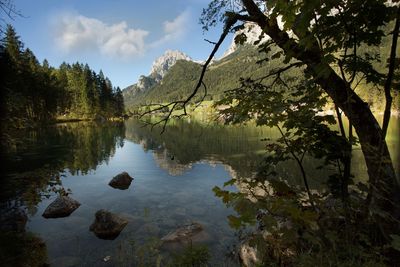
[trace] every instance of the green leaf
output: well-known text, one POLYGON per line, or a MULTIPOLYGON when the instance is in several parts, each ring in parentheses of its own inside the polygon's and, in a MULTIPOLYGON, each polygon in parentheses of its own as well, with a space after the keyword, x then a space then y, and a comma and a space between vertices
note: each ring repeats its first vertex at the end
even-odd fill
POLYGON ((392 237, 392 241, 391 245, 395 250, 400 251, 400 236, 398 235, 390 235, 391 239, 392 237))
POLYGON ((228 216, 229 225, 233 228, 235 229, 239 229, 241 227, 242 223, 242 222, 238 217, 231 215, 228 216))
POLYGON ((234 185, 234 184, 236 181, 236 179, 230 179, 230 180, 224 183, 224 187, 234 185))

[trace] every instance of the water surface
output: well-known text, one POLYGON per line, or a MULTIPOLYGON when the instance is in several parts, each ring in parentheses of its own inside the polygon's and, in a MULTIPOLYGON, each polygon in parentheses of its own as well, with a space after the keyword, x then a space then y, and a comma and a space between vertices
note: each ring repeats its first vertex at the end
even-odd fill
MULTIPOLYGON (((152 253, 150 248, 169 232, 187 223, 198 222, 204 226, 204 235, 201 243, 208 246, 212 257, 211 266, 235 266, 234 262, 226 256, 238 241, 234 231, 229 227, 226 217, 234 212, 213 195, 213 186, 221 186, 232 177, 250 177, 255 174, 263 157, 265 144, 261 139, 279 137, 273 129, 251 125, 243 126, 227 126, 203 124, 185 121, 172 122, 162 136, 157 129, 152 131, 133 118, 122 124, 69 123, 23 134, 24 138, 15 147, 3 152, 3 177, 0 182, 3 189, 1 200, 3 210, 14 206, 27 211, 30 218, 25 228, 45 241, 50 265, 55 266, 97 266, 106 265, 135 266, 140 263, 149 263, 155 258, 166 255, 156 252, 152 253), (99 239, 88 229, 98 209, 106 209, 123 216, 130 221, 118 238, 112 241, 99 239), (41 216, 44 210, 55 198, 60 190, 70 192, 70 196, 83 204, 67 218, 46 219, 41 216), (124 170, 135 178, 129 189, 120 191, 107 185, 111 178, 124 170), (111 256, 111 262, 102 262, 105 256, 111 256), (144 257, 154 257, 149 260, 144 257)), ((388 142, 396 169, 399 170, 399 120, 393 119, 389 131, 388 142)), ((281 175, 293 183, 301 183, 299 172, 290 161, 280 166, 281 175)), ((312 186, 317 187, 323 186, 324 181, 319 179, 322 171, 315 170, 319 163, 310 159, 305 166, 309 172, 312 186)), ((361 153, 355 149, 353 170, 362 180, 366 173, 361 153)))

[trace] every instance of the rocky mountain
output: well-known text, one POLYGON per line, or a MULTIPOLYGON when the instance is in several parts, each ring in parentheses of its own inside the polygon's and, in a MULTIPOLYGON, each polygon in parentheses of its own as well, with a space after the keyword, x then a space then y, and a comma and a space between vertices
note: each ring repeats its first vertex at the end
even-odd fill
MULTIPOLYGON (((139 100, 143 99, 143 95, 147 95, 151 89, 161 84, 163 79, 172 67, 180 60, 187 61, 184 64, 188 65, 188 69, 198 69, 203 62, 198 62, 194 61, 188 56, 182 52, 174 50, 167 50, 165 53, 154 61, 149 75, 145 76, 145 75, 140 76, 138 82, 124 89, 123 94, 126 106, 130 106, 133 104, 137 104, 139 100)), ((258 40, 262 31, 258 26, 253 23, 246 23, 243 29, 236 32, 233 38, 230 46, 225 52, 221 58, 217 60, 213 60, 211 65, 218 65, 226 61, 233 54, 238 50, 239 46, 235 42, 235 38, 239 35, 245 34, 247 38, 244 44, 251 46, 254 42, 258 40)), ((183 78, 187 76, 183 70, 176 70, 181 73, 183 78)), ((264 38, 262 42, 266 41, 268 38, 264 38)))
MULTIPOLYGON (((243 34, 247 36, 242 45, 238 45, 232 39, 232 44, 222 57, 209 65, 203 80, 207 87, 207 95, 206 100, 218 100, 226 96, 226 90, 240 87, 240 78, 245 78, 260 79, 272 70, 284 66, 284 58, 279 56, 281 49, 275 45, 270 46, 271 50, 267 53, 260 51, 254 43, 258 43, 261 32, 260 28, 251 23, 247 23, 242 30, 236 32, 234 38, 243 38, 243 34)), ((141 106, 154 103, 165 103, 184 99, 192 93, 198 81, 202 68, 202 62, 194 62, 187 56, 182 53, 175 51, 167 51, 165 54, 154 62, 150 75, 140 77, 139 82, 130 88, 124 90, 125 107, 129 110, 134 110, 141 106), (131 96, 126 97, 127 93, 132 93, 131 96)), ((379 103, 382 95, 379 96, 375 93, 371 93, 371 90, 364 90, 361 96, 369 102, 379 103)), ((292 69, 285 74, 295 77, 301 77, 304 73, 299 69, 292 69)), ((194 101, 202 99, 204 88, 201 88, 194 101)), ((270 37, 265 36, 260 41, 260 43, 266 42, 270 37)), ((264 78, 263 82, 268 82, 264 78)))
MULTIPOLYGON (((232 52, 220 60, 216 60, 213 64, 209 66, 205 76, 204 81, 207 86, 207 96, 206 100, 217 100, 221 98, 226 90, 236 88, 240 85, 239 77, 259 77, 265 74, 271 66, 270 63, 265 62, 261 64, 256 64, 259 60, 268 56, 264 53, 260 53, 253 45, 246 44, 239 46, 232 52)), ((170 68, 168 72, 161 81, 141 94, 137 94, 134 98, 130 99, 129 103, 126 102, 126 107, 134 109, 139 106, 154 103, 170 102, 187 97, 194 89, 198 81, 202 69, 202 65, 192 61, 179 60, 170 68)), ((197 101, 201 98, 204 88, 201 88, 198 98, 193 100, 197 101)))
POLYGON ((182 52, 178 51, 168 50, 162 56, 155 60, 152 66, 151 70, 150 75, 157 83, 161 81, 171 67, 179 60, 193 61, 191 58, 182 52))
MULTIPOLYGON (((243 34, 246 35, 246 39, 244 43, 244 44, 248 44, 252 45, 257 41, 258 41, 262 33, 262 31, 260 27, 254 23, 252 22, 247 22, 244 24, 244 28, 236 32, 235 33, 231 43, 230 47, 226 50, 221 59, 231 54, 237 50, 238 49, 238 45, 235 41, 236 37, 243 34)), ((270 38, 267 36, 263 36, 261 41, 260 43, 266 42, 270 38)))
POLYGON ((127 87, 128 88, 123 89, 123 94, 124 100, 126 105, 130 105, 136 96, 144 93, 159 83, 167 73, 172 66, 176 64, 177 61, 182 60, 188 61, 192 61, 192 59, 181 51, 173 50, 167 50, 164 54, 155 60, 152 65, 149 76, 141 75, 137 83, 127 87))
MULTIPOLYGON (((182 52, 167 50, 164 55, 155 60, 152 67, 149 75, 140 77, 138 83, 131 86, 123 90, 123 93, 126 107, 137 106, 154 102, 162 102, 175 100, 189 94, 194 87, 201 71, 201 65, 205 62, 196 62, 182 52)), ((225 52, 221 58, 213 60, 209 67, 205 80, 211 85, 208 91, 210 98, 218 99, 228 87, 231 88, 238 85, 238 81, 233 82, 232 77, 239 77, 250 76, 266 70, 266 66, 257 66, 256 62, 266 55, 264 55, 258 52, 254 44, 261 37, 262 31, 255 23, 245 23, 243 29, 236 32, 232 39, 231 45, 225 52), (246 36, 242 45, 236 44, 235 38, 246 36)), ((259 43, 265 42, 270 38, 265 35, 259 43)))

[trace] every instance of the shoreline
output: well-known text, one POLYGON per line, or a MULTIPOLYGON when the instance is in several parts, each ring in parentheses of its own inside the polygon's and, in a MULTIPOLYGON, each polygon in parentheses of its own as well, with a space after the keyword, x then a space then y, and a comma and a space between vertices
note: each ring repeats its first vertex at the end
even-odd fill
MULTIPOLYGON (((329 108, 322 111, 323 112, 318 112, 318 115, 331 115, 335 116, 335 118, 337 117, 334 109, 329 108)), ((390 117, 396 117, 396 118, 400 117, 400 110, 396 109, 392 109, 391 112, 390 117)), ((379 116, 383 116, 384 115, 384 111, 378 110, 380 111, 372 110, 371 111, 376 119, 378 115, 379 116)))

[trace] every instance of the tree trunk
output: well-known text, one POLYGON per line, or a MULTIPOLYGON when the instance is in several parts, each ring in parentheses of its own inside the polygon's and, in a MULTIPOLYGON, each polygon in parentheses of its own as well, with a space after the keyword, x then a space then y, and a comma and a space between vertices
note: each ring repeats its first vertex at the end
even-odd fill
POLYGON ((369 211, 373 214, 380 226, 382 232, 387 240, 390 234, 399 233, 400 224, 396 220, 400 219, 400 188, 395 173, 387 145, 383 135, 382 130, 367 104, 355 93, 351 89, 349 85, 342 78, 341 79, 328 63, 323 62, 322 53, 315 39, 313 47, 306 49, 298 45, 295 40, 290 38, 286 32, 279 29, 277 22, 275 18, 269 18, 263 14, 253 0, 242 0, 243 3, 250 16, 250 20, 258 24, 285 53, 291 55, 302 62, 307 66, 307 70, 313 75, 317 84, 331 97, 334 102, 345 114, 356 130, 364 156, 368 171, 369 181, 372 191, 370 207, 369 211))

